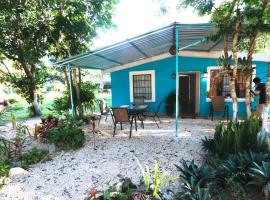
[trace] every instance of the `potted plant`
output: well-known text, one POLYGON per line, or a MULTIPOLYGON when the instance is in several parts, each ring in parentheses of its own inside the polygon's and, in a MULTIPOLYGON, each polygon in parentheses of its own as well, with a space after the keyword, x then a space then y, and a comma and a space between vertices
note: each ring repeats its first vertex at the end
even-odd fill
POLYGON ((172 117, 175 109, 176 95, 175 91, 174 91, 170 93, 167 97, 165 101, 166 105, 165 110, 166 108, 166 114, 171 117, 172 117))

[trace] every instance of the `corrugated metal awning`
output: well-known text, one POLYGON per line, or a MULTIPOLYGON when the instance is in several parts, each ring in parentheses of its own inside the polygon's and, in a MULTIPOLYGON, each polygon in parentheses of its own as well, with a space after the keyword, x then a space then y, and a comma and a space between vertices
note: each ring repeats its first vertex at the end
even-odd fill
POLYGON ((178 36, 179 40, 179 50, 196 51, 202 51, 206 52, 213 51, 219 51, 223 50, 223 41, 220 40, 216 42, 209 40, 204 40, 218 29, 213 25, 209 24, 184 24, 174 23, 168 26, 146 33, 119 43, 115 44, 79 55, 68 58, 56 63, 56 65, 60 66, 69 64, 76 67, 105 70, 114 67, 157 56, 169 52, 170 47, 175 44, 175 29, 178 28, 179 32, 178 36))

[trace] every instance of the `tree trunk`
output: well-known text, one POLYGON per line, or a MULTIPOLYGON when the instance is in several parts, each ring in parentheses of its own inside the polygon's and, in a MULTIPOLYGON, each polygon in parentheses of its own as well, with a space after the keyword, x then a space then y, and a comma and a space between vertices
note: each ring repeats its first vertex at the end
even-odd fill
POLYGON ((40 116, 41 114, 41 110, 38 98, 37 92, 34 90, 33 93, 33 100, 32 104, 33 108, 34 116, 40 116))
POLYGON ((74 86, 76 94, 76 98, 77 102, 76 104, 78 111, 78 116, 81 117, 82 117, 82 107, 80 97, 80 90, 79 85, 77 79, 77 71, 75 66, 73 69, 73 78, 74 86))
MULTIPOLYGON (((78 76, 79 82, 78 82, 79 96, 81 93, 81 89, 82 77, 80 76, 82 76, 81 72, 81 68, 78 68, 78 76)), ((84 110, 82 106, 81 105, 81 109, 82 117, 84 114, 84 110)))
POLYGON ((267 124, 268 118, 269 105, 270 101, 270 63, 268 63, 268 72, 266 86, 266 100, 265 107, 263 115, 263 119, 262 128, 264 130, 267 132, 268 132, 268 128, 267 124))
POLYGON ((246 113, 248 118, 252 117, 251 116, 251 92, 250 94, 251 86, 251 79, 253 70, 252 67, 252 57, 254 50, 255 44, 256 34, 254 34, 250 36, 249 41, 248 53, 247 62, 247 68, 248 74, 247 78, 245 82, 245 86, 246 90, 245 93, 246 113))
POLYGON ((63 69, 65 81, 66 81, 67 87, 69 90, 69 82, 67 70, 67 67, 64 67, 63 69))
POLYGON ((233 104, 233 121, 236 121, 238 116, 238 103, 237 99, 235 83, 237 79, 238 61, 238 46, 240 30, 241 25, 240 20, 240 14, 238 9, 237 12, 237 20, 235 26, 235 31, 233 37, 233 45, 232 50, 233 54, 234 62, 233 68, 230 81, 230 91, 233 104))
MULTIPOLYGON (((250 108, 251 100, 251 95, 250 91, 251 87, 251 83, 252 71, 253 71, 252 66, 252 56, 254 52, 255 43, 258 31, 256 28, 250 36, 249 40, 248 55, 247 62, 248 60, 247 67, 248 72, 250 72, 250 75, 248 75, 245 85, 246 89, 245 95, 246 93, 246 107, 247 117, 249 118, 251 115, 251 106, 250 108)), ((268 2, 268 0, 262 0, 262 8, 260 14, 256 17, 258 17, 257 27, 259 27, 262 23, 263 25, 263 18, 264 12, 267 6, 268 2)))

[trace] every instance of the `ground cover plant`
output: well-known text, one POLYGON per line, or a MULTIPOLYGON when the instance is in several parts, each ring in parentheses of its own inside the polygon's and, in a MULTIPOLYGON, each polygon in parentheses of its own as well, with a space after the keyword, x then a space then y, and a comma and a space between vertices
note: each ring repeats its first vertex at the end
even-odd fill
POLYGON ((195 162, 182 160, 179 165, 176 165, 181 177, 183 191, 178 194, 178 199, 192 199, 196 200, 221 199, 263 199, 263 193, 267 199, 268 198, 270 189, 270 174, 270 156, 266 144, 257 141, 257 136, 260 130, 259 122, 257 118, 253 117, 239 122, 229 122, 226 124, 219 123, 216 127, 214 137, 213 139, 206 138, 202 140, 202 144, 203 148, 206 152, 205 162, 200 165, 195 164, 195 162))
POLYGON ((85 135, 84 131, 80 128, 80 122, 74 120, 71 116, 67 115, 66 115, 61 117, 60 119, 56 117, 52 116, 48 116, 47 118, 43 118, 41 123, 40 125, 36 125, 35 130, 35 137, 39 137, 41 140, 41 142, 54 144, 55 145, 60 148, 65 149, 71 149, 75 150, 83 146, 83 145, 85 141, 85 135))
POLYGON ((97 190, 94 188, 90 189, 89 196, 85 199, 90 200, 129 200, 141 200, 145 199, 150 200, 165 200, 165 198, 162 190, 165 185, 179 178, 178 176, 169 176, 168 172, 163 172, 160 176, 159 171, 159 166, 157 161, 155 161, 154 168, 152 171, 148 166, 143 167, 137 158, 135 158, 138 164, 141 171, 142 179, 139 184, 134 184, 130 178, 125 178, 118 183, 116 183, 111 186, 106 190, 101 193, 101 195, 97 195, 97 190), (153 174, 150 173, 153 172, 153 174))
POLYGON ((83 130, 79 127, 77 123, 73 118, 69 117, 67 117, 67 118, 59 120, 57 127, 54 127, 49 130, 48 139, 49 142, 61 148, 67 149, 70 148, 74 150, 78 149, 78 148, 82 147, 85 141, 85 134, 83 130))
POLYGON ((8 160, 5 158, 0 158, 0 177, 7 176, 10 168, 12 167, 12 163, 8 160))
MULTIPOLYGON (((262 190, 268 195, 269 189, 269 170, 270 172, 269 163, 270 159, 268 153, 257 153, 250 151, 248 152, 240 153, 236 155, 230 155, 227 159, 221 158, 217 165, 210 157, 207 163, 203 163, 201 166, 197 166, 193 161, 188 161, 182 160, 181 163, 176 167, 179 169, 183 191, 178 194, 178 199, 252 199, 263 198, 262 190)), ((216 156, 215 160, 217 160, 216 156)))
POLYGON ((47 151, 41 150, 34 147, 35 148, 33 148, 29 151, 26 153, 22 155, 21 162, 21 166, 26 169, 30 166, 30 165, 35 164, 43 160, 47 157, 48 153, 47 151))
POLYGON ((257 135, 260 130, 259 120, 255 117, 252 118, 243 120, 244 121, 236 122, 231 121, 226 124, 224 123, 220 123, 216 126, 215 131, 214 138, 212 139, 206 138, 202 140, 202 144, 203 148, 211 153, 216 153, 222 156, 233 153, 235 154, 246 150, 261 151, 265 151, 267 147, 265 144, 261 144, 257 139, 257 135))

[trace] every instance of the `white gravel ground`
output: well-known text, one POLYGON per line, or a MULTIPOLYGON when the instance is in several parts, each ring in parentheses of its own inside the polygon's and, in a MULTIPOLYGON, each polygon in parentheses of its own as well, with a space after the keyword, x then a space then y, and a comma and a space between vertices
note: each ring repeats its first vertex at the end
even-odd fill
MULTIPOLYGON (((138 182, 141 176, 139 167, 134 159, 134 155, 140 160, 143 165, 149 165, 153 170, 154 160, 158 161, 161 172, 167 171, 172 175, 177 175, 178 173, 174 165, 178 163, 181 159, 194 160, 200 163, 202 151, 200 144, 200 140, 206 136, 212 136, 214 131, 214 126, 216 123, 209 120, 199 119, 188 119, 180 120, 179 125, 180 130, 178 142, 175 138, 174 125, 173 119, 163 118, 160 130, 152 121, 147 121, 144 130, 140 129, 137 132, 133 131, 132 139, 128 139, 129 127, 124 124, 124 130, 117 129, 117 133, 115 138, 112 137, 113 126, 110 120, 106 122, 102 121, 100 125, 101 134, 96 136, 97 151, 93 147, 93 136, 87 128, 87 141, 84 147, 77 151, 73 152, 59 152, 53 158, 53 160, 31 166, 29 170, 29 175, 12 180, 9 184, 5 185, 0 192, 0 200, 82 200, 88 193, 91 187, 97 187, 99 190, 107 188, 109 183, 113 183, 124 177, 130 177, 133 181, 138 182)), ((167 187, 178 187, 179 183, 177 181, 167 187)))

